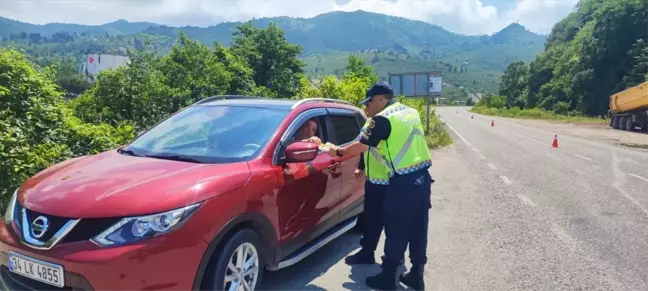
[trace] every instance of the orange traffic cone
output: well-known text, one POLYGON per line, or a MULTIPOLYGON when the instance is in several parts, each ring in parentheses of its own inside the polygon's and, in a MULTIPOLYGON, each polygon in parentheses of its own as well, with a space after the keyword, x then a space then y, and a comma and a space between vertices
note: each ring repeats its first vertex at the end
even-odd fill
POLYGON ((553 148, 558 148, 559 146, 558 147, 558 142, 557 135, 555 135, 552 145, 553 148))
POLYGON ((494 120, 492 120, 491 123, 491 127, 494 127, 494 120))

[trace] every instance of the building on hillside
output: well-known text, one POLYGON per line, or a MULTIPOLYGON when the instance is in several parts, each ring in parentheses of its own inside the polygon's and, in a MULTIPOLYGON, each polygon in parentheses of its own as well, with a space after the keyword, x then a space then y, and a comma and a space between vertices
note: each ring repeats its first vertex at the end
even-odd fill
POLYGON ((82 62, 80 68, 80 73, 83 77, 87 78, 89 82, 93 82, 98 74, 102 71, 109 69, 115 69, 128 63, 128 57, 120 55, 104 54, 88 54, 82 62))

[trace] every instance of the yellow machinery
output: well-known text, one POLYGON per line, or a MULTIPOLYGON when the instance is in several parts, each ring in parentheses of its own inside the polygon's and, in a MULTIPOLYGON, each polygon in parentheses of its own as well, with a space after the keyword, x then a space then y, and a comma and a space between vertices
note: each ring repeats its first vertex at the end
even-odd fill
POLYGON ((612 114, 611 126, 616 129, 633 131, 637 130, 645 132, 648 132, 648 81, 615 94, 610 97, 610 107, 612 114))

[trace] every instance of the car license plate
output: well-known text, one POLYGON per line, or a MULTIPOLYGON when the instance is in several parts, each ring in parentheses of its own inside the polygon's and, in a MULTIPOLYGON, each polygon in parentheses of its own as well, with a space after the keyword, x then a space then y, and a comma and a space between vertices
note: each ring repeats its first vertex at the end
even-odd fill
POLYGON ((46 262, 32 258, 12 252, 8 252, 8 263, 10 271, 17 274, 51 285, 61 288, 64 287, 64 270, 62 266, 46 262))

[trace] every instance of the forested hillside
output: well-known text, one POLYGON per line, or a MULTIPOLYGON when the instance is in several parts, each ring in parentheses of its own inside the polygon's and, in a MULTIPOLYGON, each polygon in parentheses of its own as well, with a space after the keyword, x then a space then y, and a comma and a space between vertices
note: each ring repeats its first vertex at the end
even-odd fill
POLYGON ((569 111, 594 116, 604 115, 608 111, 610 95, 640 83, 648 79, 648 0, 581 0, 573 13, 555 25, 548 39, 545 51, 529 64, 522 62, 515 62, 509 65, 501 79, 499 93, 506 99, 505 103, 508 107, 539 108, 565 113, 569 111))
MULTIPOLYGON (((429 23, 362 11, 350 12, 331 12, 311 18, 298 18, 282 17, 255 19, 251 21, 253 26, 262 28, 274 23, 284 30, 286 39, 303 47, 300 57, 307 65, 306 72, 314 77, 340 73, 344 70, 348 56, 354 54, 372 65, 380 76, 398 72, 436 70, 442 71, 449 86, 447 92, 452 95, 462 86, 472 91, 496 91, 499 76, 509 63, 520 60, 529 62, 542 50, 546 37, 531 32, 516 23, 491 36, 467 36, 453 33, 429 23)), ((45 65, 60 61, 71 62, 78 61, 85 53, 121 53, 142 47, 145 42, 149 42, 149 47, 163 54, 167 53, 181 31, 191 38, 211 46, 215 42, 227 47, 231 43, 233 31, 239 23, 223 23, 206 28, 192 27, 171 27, 148 23, 132 23, 122 20, 98 26, 87 26, 71 24, 58 24, 36 25, 0 18, 0 36, 4 39, 0 45, 22 48, 32 60, 41 65, 45 65)))

